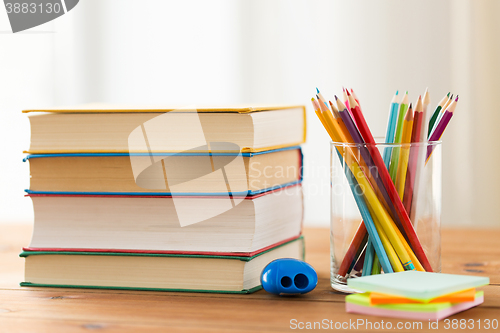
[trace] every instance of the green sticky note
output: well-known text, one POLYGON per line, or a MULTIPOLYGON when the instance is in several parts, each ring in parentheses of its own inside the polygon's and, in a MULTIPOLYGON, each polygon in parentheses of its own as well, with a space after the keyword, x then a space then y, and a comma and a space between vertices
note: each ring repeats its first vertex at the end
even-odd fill
POLYGON ((424 272, 416 271, 407 271, 395 273, 366 276, 357 278, 347 279, 348 286, 354 289, 369 292, 376 292, 404 297, 417 300, 427 301, 440 296, 459 291, 489 284, 489 278, 484 277, 424 272))

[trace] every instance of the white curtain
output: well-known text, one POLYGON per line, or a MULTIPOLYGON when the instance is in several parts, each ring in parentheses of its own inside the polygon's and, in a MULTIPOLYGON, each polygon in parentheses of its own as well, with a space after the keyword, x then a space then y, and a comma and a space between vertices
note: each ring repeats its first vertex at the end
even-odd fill
MULTIPOLYGON (((0 87, 1 139, 11 144, 5 145, 2 164, 3 186, 0 216, 1 221, 28 220, 32 218, 30 199, 22 198, 22 189, 28 187, 28 169, 20 162, 21 150, 28 148, 29 131, 26 117, 20 114, 22 108, 96 102, 143 105, 159 104, 170 105, 258 103, 304 104, 308 106, 308 143, 304 146, 305 162, 306 224, 327 226, 329 218, 329 140, 309 107, 309 101, 317 85, 328 99, 341 92, 342 85, 354 88, 361 100, 366 117, 375 135, 384 136, 390 99, 396 90, 408 91, 413 102, 428 86, 434 106, 448 90, 460 95, 460 105, 443 139, 443 226, 500 226, 494 207, 499 200, 500 177, 495 166, 500 157, 495 143, 500 137, 497 128, 499 117, 495 100, 500 87, 500 24, 496 17, 500 10, 500 2, 485 0, 413 1, 338 1, 274 0, 181 1, 149 0, 139 2, 130 0, 82 0, 75 9, 51 23, 36 28, 40 33, 0 34, 2 82, 0 87)), ((6 14, 0 22, 7 31, 6 14)))

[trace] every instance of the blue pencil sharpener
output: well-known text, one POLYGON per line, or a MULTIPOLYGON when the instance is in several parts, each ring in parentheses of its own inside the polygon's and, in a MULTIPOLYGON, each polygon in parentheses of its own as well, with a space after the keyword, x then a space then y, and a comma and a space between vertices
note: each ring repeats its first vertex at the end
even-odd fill
POLYGON ((263 270, 261 276, 261 283, 264 289, 265 290, 270 293, 279 295, 302 294, 312 291, 316 286, 318 281, 316 272, 312 266, 305 262, 300 260, 289 258, 283 258, 281 259, 277 259, 269 263, 263 270))

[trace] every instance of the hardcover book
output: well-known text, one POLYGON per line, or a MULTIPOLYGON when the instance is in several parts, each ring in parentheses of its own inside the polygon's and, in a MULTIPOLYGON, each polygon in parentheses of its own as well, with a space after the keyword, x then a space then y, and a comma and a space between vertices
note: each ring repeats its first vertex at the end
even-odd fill
POLYGON ((256 194, 281 187, 298 183, 302 181, 302 154, 299 146, 256 153, 175 153, 130 154, 126 153, 76 154, 53 154, 29 155, 24 159, 29 161, 31 178, 28 193, 82 194, 172 195, 172 193, 186 195, 217 195, 229 193, 235 195, 256 194), (219 171, 225 171, 224 179, 219 171))
POLYGON ((90 153, 103 152, 124 153, 189 152, 255 152, 298 145, 304 142, 306 133, 305 106, 268 106, 262 107, 217 108, 199 108, 187 110, 170 108, 160 109, 132 109, 128 108, 114 109, 107 108, 67 109, 43 109, 22 111, 30 113, 31 133, 31 142, 29 153, 34 154, 57 153, 90 153))
POLYGON ((304 244, 302 237, 249 257, 234 256, 154 254, 150 253, 68 252, 33 251, 21 253, 20 257, 25 257, 25 280, 20 286, 29 286, 85 288, 181 291, 233 293, 249 293, 261 289, 260 276, 263 269, 269 262, 279 258, 289 258, 304 259, 304 244))
POLYGON ((83 251, 92 249, 115 252, 140 251, 171 253, 243 253, 244 256, 267 247, 298 237, 301 233, 303 214, 302 190, 300 184, 253 196, 237 197, 130 196, 86 195, 29 195, 33 201, 35 216, 34 228, 31 243, 28 249, 41 251, 57 249, 61 251, 83 251))

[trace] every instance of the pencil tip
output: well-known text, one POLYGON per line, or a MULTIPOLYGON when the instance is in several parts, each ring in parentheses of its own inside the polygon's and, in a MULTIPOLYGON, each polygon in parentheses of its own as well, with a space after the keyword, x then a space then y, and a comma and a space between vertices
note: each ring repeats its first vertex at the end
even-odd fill
POLYGON ((449 97, 451 92, 448 92, 447 97, 449 97))
POLYGON ((406 91, 406 95, 408 95, 408 91, 406 91))
POLYGON ((397 90, 395 94, 397 96, 399 91, 397 90))
POLYGON ((353 93, 353 89, 351 87, 351 93, 353 93))
POLYGON ((315 101, 315 98, 313 97, 312 96, 311 101, 315 101))
POLYGON ((409 109, 412 109, 412 103, 409 104, 409 109))
POLYGON ((458 94, 455 100, 455 102, 457 102, 459 98, 459 96, 458 94))
POLYGON ((418 100, 421 100, 421 96, 420 94, 418 100))
POLYGON ((351 95, 348 90, 347 88, 346 90, 345 90, 348 96, 350 96, 351 95))
POLYGON ((338 99, 337 95, 334 95, 336 102, 338 99))
POLYGON ((319 94, 319 89, 316 87, 317 94, 319 94))

